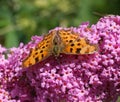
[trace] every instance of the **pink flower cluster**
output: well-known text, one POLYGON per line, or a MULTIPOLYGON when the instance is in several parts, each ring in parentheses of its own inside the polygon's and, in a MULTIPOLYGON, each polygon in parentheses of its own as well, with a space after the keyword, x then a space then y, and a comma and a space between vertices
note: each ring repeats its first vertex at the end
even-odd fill
MULTIPOLYGON (((96 53, 87 55, 76 55, 62 54, 58 57, 58 61, 53 57, 55 56, 51 56, 45 60, 35 65, 28 68, 22 68, 22 62, 26 57, 29 53, 31 48, 35 47, 37 43, 41 42, 42 36, 33 36, 32 41, 25 45, 21 43, 19 47, 15 48, 7 49, 0 46, 0 102, 115 102, 120 94, 120 16, 111 15, 102 18, 95 24, 89 27, 89 23, 83 23, 79 27, 63 28, 64 29, 69 29, 80 34, 80 36, 87 38, 92 44, 98 44, 98 50, 96 53)), ((54 29, 62 29, 58 27, 54 29)))

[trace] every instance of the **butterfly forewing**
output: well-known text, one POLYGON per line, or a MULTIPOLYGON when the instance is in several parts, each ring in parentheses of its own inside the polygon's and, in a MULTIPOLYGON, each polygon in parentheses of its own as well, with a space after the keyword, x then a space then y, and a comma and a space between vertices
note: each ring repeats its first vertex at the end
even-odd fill
POLYGON ((72 43, 79 38, 79 35, 69 30, 59 30, 59 35, 61 38, 61 42, 64 46, 68 46, 67 45, 72 43))
POLYGON ((61 53, 70 54, 90 54, 96 51, 96 46, 95 45, 91 45, 87 40, 86 38, 81 38, 80 35, 69 30, 62 30, 58 32, 60 33, 59 34, 60 36, 62 41, 60 41, 64 44, 63 45, 61 53))
POLYGON ((23 67, 28 67, 37 63, 45 59, 51 55, 52 50, 53 42, 52 42, 54 38, 54 34, 52 31, 50 34, 46 35, 40 43, 38 43, 38 44, 35 48, 31 49, 29 56, 23 61, 23 67))

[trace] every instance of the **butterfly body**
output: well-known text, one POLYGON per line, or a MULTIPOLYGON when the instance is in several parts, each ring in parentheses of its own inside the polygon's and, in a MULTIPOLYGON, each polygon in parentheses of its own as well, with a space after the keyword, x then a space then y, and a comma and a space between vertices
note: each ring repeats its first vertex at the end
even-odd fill
POLYGON ((53 42, 53 46, 52 53, 55 57, 58 57, 62 49, 62 45, 60 35, 59 37, 59 32, 57 30, 55 33, 54 31, 54 36, 55 34, 52 44, 53 42))
POLYGON ((68 54, 80 55, 85 54, 91 54, 97 51, 97 49, 96 45, 93 45, 88 42, 86 38, 81 38, 80 35, 70 30, 65 30, 61 29, 63 30, 55 30, 51 31, 48 35, 44 36, 43 40, 40 42, 38 44, 35 48, 31 49, 31 51, 29 55, 23 62, 23 67, 28 67, 44 60, 50 56, 53 55, 57 58, 61 53, 68 54))

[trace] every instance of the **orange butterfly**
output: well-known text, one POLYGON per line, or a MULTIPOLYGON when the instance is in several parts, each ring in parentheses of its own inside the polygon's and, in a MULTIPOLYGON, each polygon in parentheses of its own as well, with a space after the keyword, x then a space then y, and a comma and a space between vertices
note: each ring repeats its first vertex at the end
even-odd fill
POLYGON ((87 54, 91 54, 97 51, 97 46, 95 45, 90 44, 87 40, 88 39, 82 38, 81 38, 79 34, 72 32, 74 31, 69 30, 65 30, 61 29, 62 30, 55 30, 51 31, 48 35, 44 36, 43 40, 39 43, 38 44, 34 49, 31 49, 31 51, 29 55, 23 62, 23 67, 28 67, 42 61, 47 58, 51 55, 55 55, 53 56, 57 57, 61 54, 59 53, 70 54, 80 55, 87 54))

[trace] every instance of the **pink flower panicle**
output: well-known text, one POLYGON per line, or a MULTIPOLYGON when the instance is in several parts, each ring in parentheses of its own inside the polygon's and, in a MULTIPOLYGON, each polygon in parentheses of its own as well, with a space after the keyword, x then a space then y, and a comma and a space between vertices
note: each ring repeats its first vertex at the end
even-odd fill
POLYGON ((13 102, 70 102, 111 102, 115 102, 119 96, 120 90, 120 52, 120 16, 111 15, 102 18, 95 24, 90 27, 88 22, 83 23, 78 27, 64 28, 58 27, 54 30, 64 29, 68 29, 80 34, 80 37, 84 37, 88 39, 91 44, 97 44, 99 49, 96 53, 87 55, 77 55, 61 54, 56 60, 53 55, 41 62, 28 68, 23 69, 21 65, 23 60, 29 55, 30 49, 35 47, 43 38, 42 36, 33 36, 31 41, 25 45, 21 43, 18 48, 13 48, 9 49, 11 53, 7 53, 7 58, 6 60, 4 52, 7 52, 7 49, 0 46, 0 101, 13 102))

